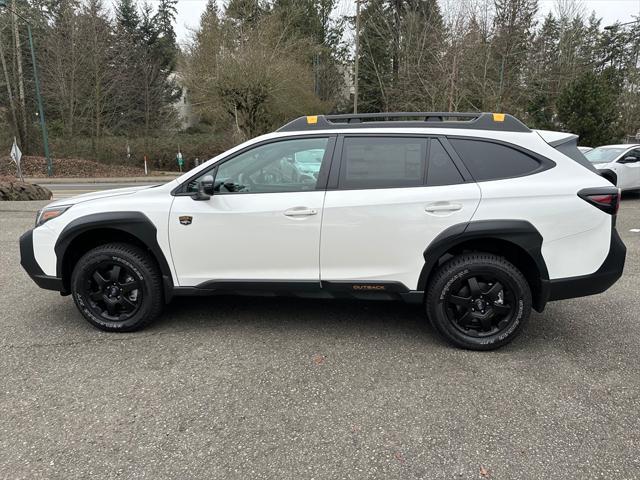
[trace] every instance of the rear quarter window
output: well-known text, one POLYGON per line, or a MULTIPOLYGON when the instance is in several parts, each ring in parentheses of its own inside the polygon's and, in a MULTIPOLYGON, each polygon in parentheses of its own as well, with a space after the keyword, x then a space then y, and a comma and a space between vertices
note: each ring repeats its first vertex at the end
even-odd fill
POLYGON ((542 164, 539 160, 523 152, 505 145, 483 140, 449 138, 450 142, 476 181, 487 181, 528 175, 541 170, 542 164))

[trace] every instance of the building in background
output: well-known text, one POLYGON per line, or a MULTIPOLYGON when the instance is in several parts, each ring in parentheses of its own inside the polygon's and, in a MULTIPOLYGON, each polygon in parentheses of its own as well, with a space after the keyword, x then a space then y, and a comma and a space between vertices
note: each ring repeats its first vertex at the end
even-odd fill
POLYGON ((173 72, 170 77, 171 81, 175 81, 181 90, 181 94, 179 98, 172 106, 175 110, 177 115, 177 128, 182 131, 197 124, 197 119, 193 111, 193 108, 190 100, 188 91, 179 72, 173 72))

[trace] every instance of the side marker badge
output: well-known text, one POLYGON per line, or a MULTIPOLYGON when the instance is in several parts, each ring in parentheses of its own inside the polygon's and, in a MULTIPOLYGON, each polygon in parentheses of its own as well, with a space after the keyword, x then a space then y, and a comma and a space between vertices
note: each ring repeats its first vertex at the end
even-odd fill
POLYGON ((179 220, 182 225, 190 225, 192 222, 192 216, 181 216, 180 215, 179 220))

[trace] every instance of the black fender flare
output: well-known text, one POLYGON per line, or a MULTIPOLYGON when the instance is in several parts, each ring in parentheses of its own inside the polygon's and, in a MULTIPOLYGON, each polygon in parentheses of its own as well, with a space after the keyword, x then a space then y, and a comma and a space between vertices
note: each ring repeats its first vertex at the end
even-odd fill
POLYGON ((63 277, 63 261, 68 248, 79 235, 92 230, 99 229, 119 230, 125 232, 134 237, 147 247, 157 262, 161 273, 166 301, 170 300, 173 294, 173 279, 169 265, 165 256, 157 241, 157 229, 153 222, 143 213, 134 211, 117 211, 92 214, 76 218, 67 225, 59 235, 54 248, 57 257, 56 270, 58 278, 63 277))
POLYGON ((492 239, 499 240, 513 244, 525 252, 535 264, 540 277, 540 295, 536 302, 538 307, 543 308, 548 298, 548 292, 545 287, 549 279, 547 267, 541 252, 543 237, 531 223, 523 220, 481 220, 462 223, 451 226, 439 234, 426 249, 423 254, 425 262, 418 281, 418 290, 426 291, 430 277, 438 265, 439 259, 448 251, 456 246, 471 240, 484 239, 492 239))

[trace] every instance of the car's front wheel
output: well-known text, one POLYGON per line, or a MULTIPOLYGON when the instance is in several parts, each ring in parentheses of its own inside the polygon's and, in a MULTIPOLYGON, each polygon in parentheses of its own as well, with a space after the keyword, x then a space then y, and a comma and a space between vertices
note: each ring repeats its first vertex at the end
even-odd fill
POLYGON ((530 315, 532 302, 530 288, 524 276, 515 266, 500 256, 484 253, 470 253, 457 256, 446 262, 439 268, 429 286, 426 299, 427 314, 432 324, 443 337, 456 346, 474 350, 489 350, 497 348, 513 340, 521 330, 530 315))
POLYGON ((89 251, 80 258, 74 267, 71 279, 71 289, 74 300, 81 313, 92 325, 103 330, 124 332, 137 330, 145 326, 157 317, 162 310, 163 300, 161 277, 156 264, 148 253, 133 245, 122 243, 112 243, 97 247, 89 251))

